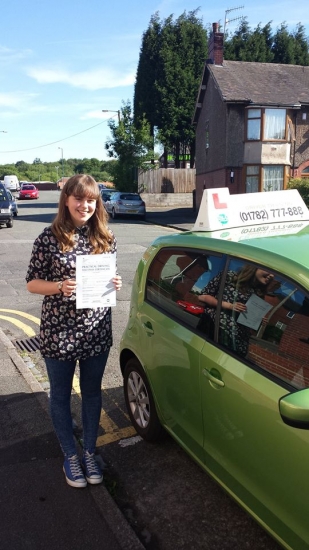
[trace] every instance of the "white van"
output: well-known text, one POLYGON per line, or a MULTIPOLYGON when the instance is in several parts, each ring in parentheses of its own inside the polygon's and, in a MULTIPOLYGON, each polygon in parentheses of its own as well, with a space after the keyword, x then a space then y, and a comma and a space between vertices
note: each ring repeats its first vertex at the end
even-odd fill
POLYGON ((5 187, 11 191, 18 191, 20 188, 19 181, 16 175, 6 175, 8 176, 4 176, 4 180, 3 182, 5 187))

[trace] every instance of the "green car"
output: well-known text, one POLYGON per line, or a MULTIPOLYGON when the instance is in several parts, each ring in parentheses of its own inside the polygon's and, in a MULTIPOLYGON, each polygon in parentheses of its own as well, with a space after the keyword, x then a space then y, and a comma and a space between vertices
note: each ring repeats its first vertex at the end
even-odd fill
POLYGON ((223 208, 224 201, 214 202, 218 209, 215 224, 220 222, 221 228, 213 231, 198 218, 194 231, 160 237, 148 248, 140 262, 134 279, 129 318, 120 346, 120 363, 124 381, 124 393, 131 421, 138 434, 148 441, 157 440, 165 430, 240 504, 287 550, 304 550, 309 548, 309 286, 309 213, 302 201, 293 203, 294 195, 286 195, 289 206, 269 204, 251 211, 239 205, 243 225, 235 226, 235 210, 232 224, 223 208))

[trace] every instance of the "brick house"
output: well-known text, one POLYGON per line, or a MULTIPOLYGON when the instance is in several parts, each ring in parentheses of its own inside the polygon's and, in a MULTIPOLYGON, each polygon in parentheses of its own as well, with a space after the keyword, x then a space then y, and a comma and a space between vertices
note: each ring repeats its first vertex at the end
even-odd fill
POLYGON ((241 193, 285 189, 289 177, 309 177, 309 67, 253 62, 223 61, 223 33, 218 32, 218 24, 214 22, 212 34, 209 41, 209 58, 205 64, 192 123, 196 126, 196 200, 199 205, 204 188, 229 187, 231 193, 241 193))

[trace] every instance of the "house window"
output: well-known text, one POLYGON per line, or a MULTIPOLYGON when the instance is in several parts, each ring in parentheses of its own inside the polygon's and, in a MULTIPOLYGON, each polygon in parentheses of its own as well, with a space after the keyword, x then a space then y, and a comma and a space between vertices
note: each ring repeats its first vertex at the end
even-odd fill
POLYGON ((285 140, 286 134, 286 109, 260 108, 247 109, 247 140, 261 140, 265 141, 274 140, 285 140))
POLYGON ((247 166, 246 169, 246 193, 250 193, 257 192, 259 191, 260 169, 260 165, 254 165, 252 166, 247 166))
POLYGON ((309 166, 307 167, 303 170, 302 169, 301 176, 301 177, 308 178, 309 178, 309 166))
POLYGON ((265 109, 264 137, 264 140, 285 140, 286 116, 286 111, 283 109, 265 109))
POLYGON ((252 193, 262 191, 266 192, 269 191, 273 191, 282 190, 284 187, 284 165, 270 165, 266 166, 260 165, 247 165, 245 168, 245 177, 246 193, 252 193))
POLYGON ((271 166, 263 166, 263 173, 262 190, 267 192, 268 191, 277 191, 283 189, 284 171, 284 166, 269 165, 271 166))
POLYGON ((260 140, 261 130, 261 109, 249 109, 248 111, 247 132, 247 139, 250 140, 260 140))

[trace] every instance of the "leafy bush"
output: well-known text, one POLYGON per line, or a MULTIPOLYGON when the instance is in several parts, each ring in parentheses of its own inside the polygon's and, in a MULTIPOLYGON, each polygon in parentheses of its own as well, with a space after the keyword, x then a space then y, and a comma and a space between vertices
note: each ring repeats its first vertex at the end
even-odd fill
POLYGON ((287 189, 297 189, 299 192, 307 207, 309 207, 309 178, 304 179, 300 178, 291 178, 288 183, 287 189))

